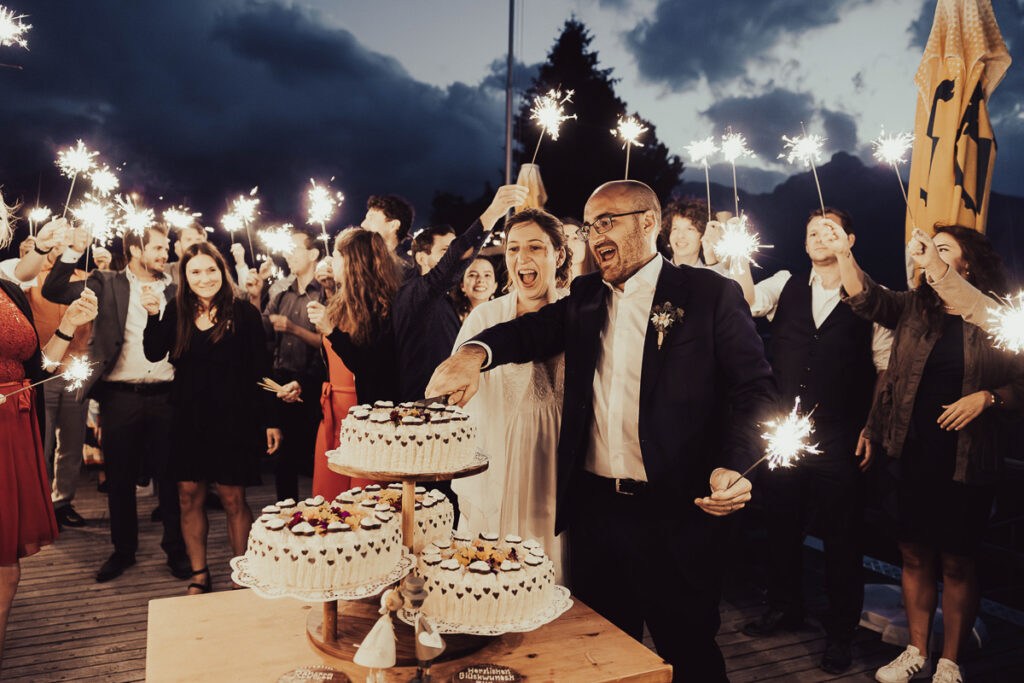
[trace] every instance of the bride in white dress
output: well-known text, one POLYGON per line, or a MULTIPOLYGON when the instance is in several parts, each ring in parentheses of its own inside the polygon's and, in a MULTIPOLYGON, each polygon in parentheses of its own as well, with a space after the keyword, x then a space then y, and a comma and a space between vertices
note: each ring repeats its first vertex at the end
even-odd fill
MULTIPOLYGON (((479 390, 466 407, 477 427, 479 448, 489 457, 489 468, 479 475, 453 481, 461 512, 458 530, 474 534, 487 530, 537 539, 555 565, 556 581, 562 582, 562 540, 554 537, 557 447, 564 386, 564 360, 561 354, 542 362, 504 365, 481 374, 479 390)), ((505 258, 510 284, 509 293, 474 308, 460 329, 455 349, 485 329, 534 311, 569 294, 567 288, 571 261, 562 224, 557 218, 542 210, 528 208, 512 216, 506 228, 505 258)))

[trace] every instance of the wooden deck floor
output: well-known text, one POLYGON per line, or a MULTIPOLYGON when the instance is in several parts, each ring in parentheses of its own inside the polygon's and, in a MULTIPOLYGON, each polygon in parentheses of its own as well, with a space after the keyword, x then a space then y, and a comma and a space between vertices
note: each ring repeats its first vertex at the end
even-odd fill
MULTIPOLYGON (((140 497, 140 545, 137 564, 117 580, 99 585, 92 576, 111 551, 105 497, 95 491, 95 472, 85 472, 75 506, 91 523, 86 529, 67 529, 55 544, 23 562, 23 574, 10 619, 1 679, 5 681, 135 681, 144 680, 148 600, 184 594, 186 582, 171 577, 159 544, 160 524, 149 522, 149 514, 157 502, 153 497, 140 497)), ((731 680, 735 683, 770 680, 807 682, 833 680, 816 668, 825 644, 821 632, 811 624, 802 631, 764 640, 754 640, 740 633, 741 626, 762 611, 759 594, 747 581, 731 581, 722 604, 722 626, 718 639, 726 658, 731 680)), ((969 681, 1024 681, 1024 629, 996 619, 986 619, 992 638, 984 651, 972 654, 966 662, 969 681)), ((874 670, 897 654, 895 647, 881 643, 877 634, 862 630, 855 646, 855 666, 842 680, 871 682, 874 670)), ((211 511, 209 556, 215 590, 229 590, 229 549, 223 513, 211 511)), ((273 501, 273 487, 267 484, 249 490, 250 503, 255 510, 273 501)))

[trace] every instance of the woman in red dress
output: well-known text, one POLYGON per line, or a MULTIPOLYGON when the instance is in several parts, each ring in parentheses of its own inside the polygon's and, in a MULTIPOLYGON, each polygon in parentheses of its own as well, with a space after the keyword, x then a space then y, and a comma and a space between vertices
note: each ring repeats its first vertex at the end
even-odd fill
MULTIPOLYGON (((59 532, 50 499, 50 483, 45 469, 40 426, 41 404, 37 399, 42 395, 33 388, 22 390, 31 383, 45 378, 42 362, 43 354, 33 324, 29 301, 16 284, 0 279, 0 434, 4 435, 0 440, 0 662, 2 662, 4 636, 11 605, 20 577, 20 558, 32 555, 55 540, 59 532)), ((67 310, 54 336, 45 349, 46 357, 55 360, 61 359, 76 328, 96 316, 96 296, 88 290, 67 310)), ((9 240, 6 216, 0 214, 0 248, 9 240)))
POLYGON ((327 500, 333 500, 338 494, 355 486, 364 486, 371 482, 342 475, 329 469, 326 453, 338 447, 341 421, 347 416, 349 408, 358 403, 356 393, 354 376, 334 351, 328 339, 323 337, 323 348, 328 364, 329 381, 324 383, 321 398, 322 420, 319 427, 316 443, 312 492, 314 496, 321 495, 327 500))

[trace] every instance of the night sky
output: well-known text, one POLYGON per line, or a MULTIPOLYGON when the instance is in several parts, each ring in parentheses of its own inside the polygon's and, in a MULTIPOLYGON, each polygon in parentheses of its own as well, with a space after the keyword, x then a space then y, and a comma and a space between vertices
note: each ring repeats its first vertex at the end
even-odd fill
MULTIPOLYGON (((423 224, 435 190, 477 196, 486 183, 499 184, 503 167, 505 54, 508 3, 453 0, 422 2, 335 0, 134 0, 44 1, 4 0, 7 5, 30 16, 29 51, 2 47, 0 61, 24 66, 22 70, 0 68, 0 180, 5 196, 34 203, 39 184, 43 203, 59 207, 68 188, 52 163, 57 149, 82 138, 122 171, 123 188, 140 192, 156 209, 186 201, 211 225, 225 209, 224 200, 259 184, 268 218, 302 222, 302 197, 310 177, 329 178, 348 198, 337 223, 359 222, 367 194, 396 192, 414 201, 423 224)), ((682 157, 686 142, 732 127, 746 134, 758 158, 740 170, 740 184, 751 192, 769 191, 791 171, 777 161, 781 135, 798 133, 800 122, 828 138, 829 151, 845 150, 870 160, 870 142, 883 123, 888 130, 912 129, 916 93, 911 82, 932 22, 935 0, 547 0, 517 2, 515 83, 522 92, 568 18, 575 16, 591 30, 602 68, 613 67, 619 95, 656 126, 661 140, 682 157)), ((1024 194, 1024 66, 1015 63, 989 104, 999 148, 993 186, 998 193, 1024 194)), ((996 16, 1012 56, 1024 42, 1024 1, 993 0, 996 16)), ((728 165, 712 167, 712 179, 726 180, 728 165)), ((697 169, 687 169, 685 179, 698 179, 697 169)))

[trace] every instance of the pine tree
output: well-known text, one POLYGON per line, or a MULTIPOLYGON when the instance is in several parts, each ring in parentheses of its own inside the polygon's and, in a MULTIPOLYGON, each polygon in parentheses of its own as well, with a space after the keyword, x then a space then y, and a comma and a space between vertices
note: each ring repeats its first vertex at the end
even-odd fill
MULTIPOLYGON (((614 86, 618 79, 612 77, 612 68, 599 69, 598 53, 588 49, 593 37, 582 23, 571 17, 567 22, 525 97, 518 116, 520 145, 517 156, 518 164, 529 162, 542 130, 528 117, 535 98, 553 89, 574 90, 573 102, 566 105, 567 112, 576 114, 578 118, 564 122, 557 142, 546 136, 541 145, 537 160, 549 199, 545 208, 556 215, 581 217, 585 202, 595 188, 606 181, 623 178, 625 166, 625 152, 619 139, 609 132, 616 127, 619 116, 629 115, 627 104, 615 94, 614 86)), ((633 147, 630 158, 629 178, 648 183, 664 203, 680 182, 683 162, 657 139, 655 125, 637 116, 648 128, 640 140, 644 147, 633 147)))

